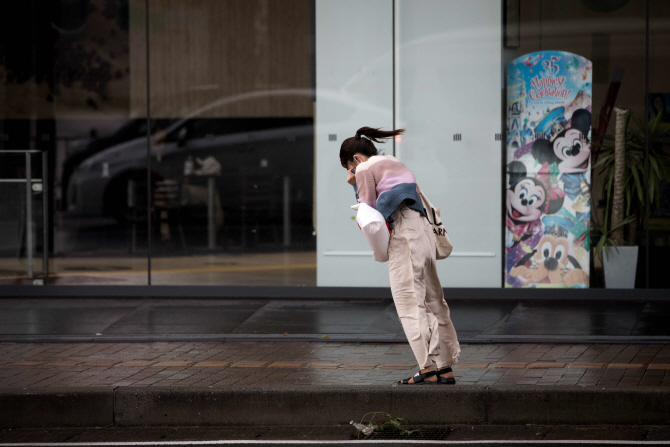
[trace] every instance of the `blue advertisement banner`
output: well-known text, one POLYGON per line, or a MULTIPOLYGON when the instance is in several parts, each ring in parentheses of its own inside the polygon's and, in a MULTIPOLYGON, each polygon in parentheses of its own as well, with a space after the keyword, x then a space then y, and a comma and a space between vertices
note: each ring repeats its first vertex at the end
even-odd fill
POLYGON ((507 65, 507 127, 506 228, 505 287, 587 288, 589 284, 590 238, 591 149, 590 144, 592 104, 592 63, 588 59, 568 52, 546 51, 523 55, 507 65))

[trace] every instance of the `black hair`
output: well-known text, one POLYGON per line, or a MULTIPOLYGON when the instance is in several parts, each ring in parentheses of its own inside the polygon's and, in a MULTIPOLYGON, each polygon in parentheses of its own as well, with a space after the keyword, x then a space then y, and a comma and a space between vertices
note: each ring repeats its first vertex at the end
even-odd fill
POLYGON ((347 162, 352 161, 355 154, 360 154, 369 157, 380 154, 379 153, 373 142, 384 143, 386 139, 391 138, 404 133, 404 129, 398 129, 390 131, 382 131, 381 128, 362 127, 356 131, 356 136, 345 139, 341 145, 340 154, 340 160, 343 167, 347 168, 347 162))

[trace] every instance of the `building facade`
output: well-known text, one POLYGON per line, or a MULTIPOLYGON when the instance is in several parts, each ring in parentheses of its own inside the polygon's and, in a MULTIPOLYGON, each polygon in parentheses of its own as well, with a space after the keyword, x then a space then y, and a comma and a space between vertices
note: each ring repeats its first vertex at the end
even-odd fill
POLYGON ((269 286, 291 292, 308 286, 314 294, 334 288, 388 288, 388 266, 375 262, 355 223, 354 194, 338 158, 340 144, 363 126, 406 129, 404 136, 377 147, 401 160, 416 176, 419 185, 438 207, 455 248, 450 258, 438 264, 444 287, 495 291, 507 288, 664 289, 670 285, 663 270, 670 245, 670 82, 664 71, 670 60, 670 5, 661 0, 202 0, 35 0, 4 5, 0 70, 0 290, 53 293, 54 287, 91 286, 90 293, 108 294, 111 286, 136 286, 139 295, 149 286, 218 286, 220 290, 269 286), (510 67, 524 67, 528 75, 547 80, 552 56, 581 89, 539 108, 525 83, 516 84, 510 67), (599 241, 638 249, 623 268, 632 275, 627 286, 606 279, 599 241), (627 109, 622 204, 615 205, 613 152, 616 108, 627 109), (560 168, 559 131, 581 131, 566 150, 587 157, 581 177, 560 168), (532 209, 523 180, 542 195, 542 213, 523 221, 515 200, 532 209), (540 140, 558 154, 555 161, 530 156, 540 140), (576 109, 588 111, 590 122, 577 127, 576 109), (612 231, 617 218, 624 219, 621 234, 612 231), (544 237, 551 238, 551 253, 544 256, 544 237), (558 267, 536 273, 553 259, 558 267), (568 240, 563 258, 558 237, 568 240), (564 207, 551 208, 549 196, 564 207))

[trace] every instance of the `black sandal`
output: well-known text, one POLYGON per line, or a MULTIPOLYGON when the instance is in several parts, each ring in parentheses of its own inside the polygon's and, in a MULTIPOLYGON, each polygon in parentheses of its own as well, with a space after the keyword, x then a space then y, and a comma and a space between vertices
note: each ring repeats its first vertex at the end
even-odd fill
POLYGON ((415 373, 413 377, 405 379, 398 381, 398 384, 409 385, 435 385, 439 383, 437 382, 425 381, 424 378, 431 377, 437 374, 436 371, 431 371, 424 373, 419 372, 415 373), (409 383, 410 378, 414 380, 414 383, 409 383))
POLYGON ((445 374, 451 372, 453 372, 450 366, 439 370, 436 372, 438 380, 438 383, 443 384, 454 384, 456 383, 455 378, 446 378, 440 377, 441 374, 445 374))

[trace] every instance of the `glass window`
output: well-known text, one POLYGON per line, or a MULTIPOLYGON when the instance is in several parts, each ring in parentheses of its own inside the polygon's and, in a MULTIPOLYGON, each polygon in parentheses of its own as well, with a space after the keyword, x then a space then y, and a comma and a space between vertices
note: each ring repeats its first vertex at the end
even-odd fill
MULTIPOLYGON (((274 1, 232 1, 205 0, 197 2, 170 1, 150 4, 150 120, 167 119, 175 123, 154 132, 151 149, 151 197, 152 264, 151 284, 316 286, 315 241, 313 219, 314 161, 313 64, 313 4, 310 0, 274 1)), ((140 112, 147 106, 138 95, 135 107, 140 112)))
POLYGON ((393 0, 194 0, 139 1, 71 0, 46 11, 29 2, 0 8, 11 19, 0 31, 0 284, 27 284, 50 284, 388 287, 388 265, 372 262, 370 250, 354 224, 356 196, 338 160, 341 143, 363 126, 407 129, 403 136, 377 148, 398 158, 414 173, 422 190, 438 205, 455 248, 449 261, 438 264, 445 287, 611 287, 666 288, 664 262, 670 242, 670 86, 664 71, 670 52, 667 22, 670 6, 662 0, 499 0, 393 0), (622 184, 614 187, 616 108, 625 109, 623 151, 626 162, 622 184), (624 264, 631 279, 623 284, 602 250, 615 242, 633 257, 624 264), (556 258, 557 242, 545 253, 544 242, 562 237, 568 241, 556 258))
MULTIPOLYGON (((655 231, 654 243, 662 245, 664 231, 661 202, 665 180, 654 174, 654 165, 662 172, 668 166, 662 142, 648 141, 651 148, 648 159, 646 132, 651 118, 646 109, 653 110, 652 101, 662 102, 654 92, 663 92, 663 77, 657 75, 661 63, 654 68, 653 60, 662 61, 666 53, 664 44, 665 28, 659 24, 668 17, 667 7, 661 2, 628 1, 608 2, 580 0, 539 2, 522 0, 506 2, 507 14, 504 56, 505 63, 522 59, 528 72, 536 71, 538 84, 546 77, 544 64, 549 54, 557 54, 556 65, 566 72, 570 82, 581 85, 582 91, 571 103, 551 106, 534 121, 531 117, 512 129, 508 123, 508 142, 517 154, 523 150, 525 126, 530 130, 527 140, 541 139, 557 153, 557 142, 565 132, 584 127, 583 138, 577 143, 565 146, 566 153, 557 154, 558 163, 552 164, 553 157, 538 157, 541 145, 533 143, 523 170, 525 176, 539 179, 545 161, 552 194, 564 204, 560 210, 545 211, 535 239, 531 223, 527 223, 508 247, 523 245, 528 256, 514 259, 507 267, 508 285, 532 287, 554 286, 626 288, 651 286, 660 280, 659 274, 651 275, 651 249, 647 251, 647 240, 655 231), (552 258, 543 255, 538 241, 561 220, 569 220, 570 256, 581 259, 581 267, 571 262, 564 268, 564 278, 552 280, 549 272, 543 280, 527 267, 543 269, 552 258), (618 125, 624 132, 622 143, 625 165, 621 186, 614 182, 615 134, 618 125), (587 148, 591 151, 591 169, 579 174, 559 160, 584 155, 587 148), (624 261, 612 248, 603 258, 601 246, 611 247, 616 240, 622 256, 631 256, 624 261), (617 124, 615 108, 625 109, 628 117, 617 124), (590 236, 578 238, 574 233, 580 224, 590 236), (648 228, 646 214, 649 210, 653 217, 648 228), (654 192, 655 197, 649 209, 646 202, 654 192), (656 55, 647 61, 646 51, 656 55), (617 262, 624 270, 617 274, 617 262), (570 60, 557 61, 565 54, 570 60), (572 280, 581 275, 581 284, 572 280), (584 273, 577 275, 574 269, 581 269, 584 273)), ((508 120, 523 113, 527 100, 514 110, 508 105, 508 120)), ((519 166, 508 164, 508 180, 520 176, 519 166)), ((513 77, 508 71, 508 101, 513 77)))
POLYGON ((146 206, 146 163, 140 162, 146 155, 146 119, 130 114, 132 84, 146 85, 146 70, 134 64, 131 36, 133 32, 145 34, 144 22, 132 20, 144 15, 144 3, 130 1, 76 0, 56 3, 48 9, 36 2, 5 3, 0 8, 3 17, 13 17, 3 23, 0 40, 0 150, 13 153, 0 152, 0 178, 20 180, 25 183, 0 183, 5 240, 0 242, 1 262, 0 282, 4 284, 41 284, 45 281, 42 254, 48 253, 50 284, 125 285, 147 285, 146 214, 139 209, 146 206), (32 201, 28 201, 25 193, 26 163, 24 156, 27 150, 37 151, 31 154, 32 201), (127 163, 119 148, 133 148, 132 163, 127 163), (47 181, 43 181, 42 156, 47 164, 47 181), (42 207, 43 194, 48 197, 47 208, 42 207))
POLYGON ((649 165, 645 167, 647 171, 649 199, 648 219, 648 232, 639 236, 641 248, 639 256, 645 258, 647 268, 644 275, 638 275, 637 286, 642 287, 646 282, 649 288, 670 288, 670 280, 664 269, 665 261, 670 254, 670 169, 670 81, 665 71, 670 59, 670 30, 667 26, 667 22, 670 17, 670 4, 660 0, 650 0, 649 5, 649 73, 649 83, 646 101, 647 114, 646 118, 650 128, 649 149, 649 165), (648 245, 648 251, 643 248, 648 245))

